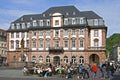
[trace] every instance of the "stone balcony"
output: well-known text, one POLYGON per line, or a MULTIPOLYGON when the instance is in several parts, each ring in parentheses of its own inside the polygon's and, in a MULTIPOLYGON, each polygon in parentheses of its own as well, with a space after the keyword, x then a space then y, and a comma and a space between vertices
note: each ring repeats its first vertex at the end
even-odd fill
POLYGON ((104 47, 90 47, 89 45, 88 50, 106 50, 106 48, 104 47))
POLYGON ((64 51, 63 47, 49 47, 49 53, 56 54, 63 53, 64 51))

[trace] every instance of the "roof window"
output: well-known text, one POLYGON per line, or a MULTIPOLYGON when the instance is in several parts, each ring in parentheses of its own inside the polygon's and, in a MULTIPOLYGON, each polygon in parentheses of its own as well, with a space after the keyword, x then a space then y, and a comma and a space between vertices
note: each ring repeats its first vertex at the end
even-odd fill
POLYGON ((21 18, 21 21, 23 21, 23 18, 21 18))
POLYGON ((67 13, 66 11, 66 15, 69 15, 68 11, 67 13))
POLYGON ((34 19, 32 18, 31 16, 30 20, 34 19))
POLYGON ((43 17, 45 17, 45 14, 43 14, 43 17))
POLYGON ((73 15, 76 15, 75 11, 74 13, 73 11, 73 15))

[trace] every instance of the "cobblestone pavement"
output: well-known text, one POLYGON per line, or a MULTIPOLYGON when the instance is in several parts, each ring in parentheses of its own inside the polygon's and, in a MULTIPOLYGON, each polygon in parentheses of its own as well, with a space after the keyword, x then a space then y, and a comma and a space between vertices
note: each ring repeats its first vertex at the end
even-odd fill
MULTIPOLYGON (((64 77, 61 78, 59 75, 54 75, 51 77, 43 78, 45 77, 39 77, 36 75, 34 75, 24 76, 21 69, 12 69, 4 68, 0 68, 0 80, 67 80, 66 78, 64 77)), ((110 80, 120 80, 120 73, 118 72, 116 72, 113 77, 112 76, 110 80)), ((109 80, 107 79, 100 79, 99 77, 95 79, 90 78, 88 79, 82 79, 84 80, 109 80)), ((77 76, 73 76, 73 78, 69 79, 68 80, 82 80, 80 79, 78 79, 77 76)))

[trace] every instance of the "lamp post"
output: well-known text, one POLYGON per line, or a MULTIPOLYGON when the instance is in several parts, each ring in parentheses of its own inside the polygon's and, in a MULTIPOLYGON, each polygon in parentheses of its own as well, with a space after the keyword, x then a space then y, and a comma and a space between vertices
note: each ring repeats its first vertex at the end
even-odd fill
POLYGON ((21 60, 23 63, 24 59, 24 38, 22 38, 21 43, 21 60))
POLYGON ((72 66, 72 48, 70 52, 71 58, 70 66, 71 64, 72 66))

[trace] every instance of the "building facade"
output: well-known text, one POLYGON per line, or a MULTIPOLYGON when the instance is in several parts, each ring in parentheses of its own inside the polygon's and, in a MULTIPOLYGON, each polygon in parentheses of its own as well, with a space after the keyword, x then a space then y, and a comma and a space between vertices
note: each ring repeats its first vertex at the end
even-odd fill
POLYGON ((109 57, 110 57, 110 60, 112 60, 116 62, 120 62, 120 42, 116 44, 112 47, 112 51, 109 57))
POLYGON ((7 63, 6 62, 7 53, 6 55, 7 49, 7 45, 6 47, 7 41, 6 43, 7 39, 6 31, 2 29, 0 29, 0 65, 7 63))
POLYGON ((19 61, 27 62, 44 63, 49 63, 58 64, 56 63, 66 64, 73 63, 71 64, 78 63, 89 63, 93 62, 93 61, 98 63, 102 61, 105 61, 106 57, 105 55, 106 51, 105 47, 106 45, 106 38, 107 28, 104 24, 104 22, 103 18, 99 16, 95 13, 92 11, 79 11, 76 7, 72 6, 61 6, 57 7, 52 7, 47 10, 41 14, 25 15, 24 15, 18 19, 11 23, 10 27, 7 32, 7 46, 8 44, 7 60, 8 62, 19 61))

